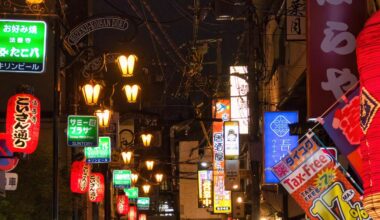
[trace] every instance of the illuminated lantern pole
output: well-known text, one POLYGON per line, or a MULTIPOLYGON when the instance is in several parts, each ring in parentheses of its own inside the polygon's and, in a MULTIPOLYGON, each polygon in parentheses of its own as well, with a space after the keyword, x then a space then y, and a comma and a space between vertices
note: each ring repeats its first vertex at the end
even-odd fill
POLYGON ((117 213, 120 215, 127 215, 129 211, 129 201, 128 196, 127 196, 123 194, 117 196, 117 213))
POLYGON ((7 107, 6 122, 6 144, 12 152, 20 152, 28 154, 32 153, 36 150, 38 143, 40 127, 40 109, 41 107, 40 102, 37 98, 30 94, 20 93, 22 94, 17 94, 9 98, 7 107))
POLYGON ((99 202, 103 201, 104 197, 105 188, 104 183, 104 178, 103 174, 99 173, 92 173, 90 176, 89 189, 88 193, 88 197, 90 202, 99 202))
POLYGON ((364 135, 361 142, 360 149, 362 154, 363 168, 362 180, 363 178, 364 195, 363 204, 368 214, 374 219, 380 219, 380 132, 380 112, 378 111, 380 106, 380 21, 380 12, 377 12, 367 21, 365 26, 357 40, 357 62, 360 75, 361 96, 360 100, 361 113, 360 122, 364 135))
POLYGON ((90 175, 91 166, 83 161, 74 161, 72 164, 70 180, 70 187, 72 192, 77 193, 84 193, 88 191, 90 175))
POLYGON ((128 214, 128 220, 137 220, 137 207, 135 206, 130 206, 128 214))

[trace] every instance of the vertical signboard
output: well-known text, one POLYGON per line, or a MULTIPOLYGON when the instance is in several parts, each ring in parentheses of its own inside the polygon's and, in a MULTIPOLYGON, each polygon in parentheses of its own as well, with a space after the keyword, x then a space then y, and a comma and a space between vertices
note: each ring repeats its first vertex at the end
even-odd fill
POLYGON ((224 133, 225 153, 225 159, 227 160, 231 160, 238 159, 239 155, 239 122, 237 121, 225 121, 224 124, 224 133))
POLYGON ((298 112, 265 112, 264 115, 264 184, 277 184, 278 180, 271 171, 271 167, 278 162, 287 155, 289 151, 296 147, 298 144, 298 136, 290 135, 290 131, 289 124, 296 123, 298 122, 298 112))
POLYGON ((294 149, 273 167, 273 171, 280 181, 283 186, 304 210, 310 219, 314 220, 341 219, 356 219, 367 220, 372 219, 364 209, 360 197, 361 196, 347 179, 343 172, 343 168, 334 160, 332 156, 321 149, 319 147, 312 137, 307 137, 294 149))
POLYGON ((72 115, 68 115, 67 140, 67 145, 71 147, 86 147, 90 146, 93 147, 98 146, 98 120, 96 116, 86 116, 72 115))
POLYGON ((313 0, 308 2, 308 54, 308 78, 308 114, 310 118, 315 118, 321 115, 337 100, 358 81, 357 73, 355 49, 356 45, 356 36, 363 27, 366 17, 367 12, 366 1, 360 0, 341 0, 339 1, 313 0))
POLYGON ((88 163, 107 163, 111 161, 111 142, 110 137, 99 137, 99 145, 96 147, 86 147, 84 150, 87 164, 88 163))
POLYGON ((306 38, 306 0, 286 0, 287 14, 286 18, 287 26, 287 40, 305 40, 306 38))
POLYGON ((46 38, 47 26, 44 21, 30 20, 18 20, 0 19, 0 72, 11 72, 34 73, 43 73, 45 68, 46 44, 46 38))
POLYGON ((129 188, 131 185, 131 174, 132 174, 131 170, 113 170, 113 184, 115 188, 129 188))
POLYGON ((231 120, 238 121, 240 126, 240 134, 248 134, 249 119, 248 121, 249 114, 248 99, 247 97, 249 89, 248 82, 248 70, 247 66, 230 66, 230 85, 231 115, 231 120))
MULTIPOLYGON (((224 147, 223 126, 223 122, 213 122, 213 155, 214 185, 213 192, 214 200, 214 204, 213 208, 214 213, 231 213, 231 191, 226 191, 224 177, 225 179, 224 147)), ((222 121, 226 121, 230 120, 230 101, 227 99, 219 99, 217 100, 213 100, 213 106, 212 112, 214 118, 222 119, 222 121)))
POLYGON ((198 170, 198 207, 201 208, 211 208, 212 206, 212 184, 213 174, 212 170, 198 170))

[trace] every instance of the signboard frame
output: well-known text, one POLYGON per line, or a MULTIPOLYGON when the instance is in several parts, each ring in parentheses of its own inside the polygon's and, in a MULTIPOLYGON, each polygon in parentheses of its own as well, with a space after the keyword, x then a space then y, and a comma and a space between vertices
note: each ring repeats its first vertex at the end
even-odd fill
MULTIPOLYGON (((84 115, 70 115, 68 116, 67 127, 67 145, 71 147, 97 147, 99 143, 99 134, 98 119, 96 116, 84 115), (83 141, 75 140, 78 139, 86 139, 84 138, 78 138, 70 137, 70 130, 73 126, 75 130, 75 126, 73 125, 70 126, 71 120, 71 118, 75 118, 73 119, 80 118, 88 118, 88 120, 95 119, 96 121, 96 125, 94 126, 96 129, 96 137, 91 137, 91 140, 83 141)), ((86 138, 89 139, 90 139, 90 137, 86 138)))

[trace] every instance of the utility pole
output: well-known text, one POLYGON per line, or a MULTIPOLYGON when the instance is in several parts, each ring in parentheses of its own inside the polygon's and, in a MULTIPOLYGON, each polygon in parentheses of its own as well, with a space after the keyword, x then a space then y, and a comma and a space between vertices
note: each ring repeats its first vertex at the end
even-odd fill
POLYGON ((256 67, 257 58, 258 54, 258 50, 255 43, 258 39, 256 38, 257 34, 257 29, 255 17, 255 8, 251 0, 247 0, 248 12, 247 18, 248 30, 248 65, 249 87, 248 102, 250 110, 249 127, 249 136, 250 140, 249 151, 251 158, 251 190, 252 194, 250 195, 252 204, 251 215, 251 219, 256 220, 260 220, 260 211, 261 189, 261 152, 262 144, 260 143, 259 132, 259 120, 260 116, 259 95, 259 73, 256 67))

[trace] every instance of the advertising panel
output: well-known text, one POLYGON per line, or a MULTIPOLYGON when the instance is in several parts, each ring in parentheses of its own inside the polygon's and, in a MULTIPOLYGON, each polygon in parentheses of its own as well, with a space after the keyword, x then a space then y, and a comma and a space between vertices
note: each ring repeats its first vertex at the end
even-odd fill
POLYGON ((247 97, 249 89, 248 82, 248 70, 247 66, 230 66, 230 84, 231 116, 231 120, 238 121, 240 126, 240 134, 248 134, 248 130, 249 122, 248 118, 249 116, 248 97, 247 97))
POLYGON ((130 202, 137 202, 137 198, 138 198, 139 191, 137 187, 132 187, 128 189, 126 188, 124 188, 124 191, 126 195, 127 195, 130 202))
POLYGON ((212 170, 198 170, 198 207, 201 208, 211 208, 212 206, 212 184, 213 174, 212 170))
MULTIPOLYGON (((223 126, 223 122, 213 122, 213 159, 214 181, 213 195, 214 197, 214 213, 231 213, 231 191, 226 191, 225 186, 224 177, 225 179, 224 147, 223 126)), ((213 108, 212 110, 214 118, 222 119, 222 121, 226 121, 230 120, 230 109, 231 111, 230 101, 227 99, 219 99, 213 101, 213 108)))
POLYGON ((68 116, 67 139, 67 145, 71 147, 94 147, 98 146, 98 120, 96 116, 88 116, 72 115, 68 116))
POLYGON ((88 163, 107 163, 111 161, 111 142, 110 137, 99 137, 99 145, 96 147, 88 147, 84 148, 84 150, 87 164, 88 163))
POLYGON ((298 145, 298 136, 290 135, 290 131, 289 124, 296 123, 298 122, 298 112, 265 112, 264 115, 264 184, 277 184, 278 180, 271 171, 271 168, 285 156, 287 153, 298 145))
POLYGON ((30 20, 18 20, 0 19, 0 42, 2 42, 0 46, 0 72, 10 72, 33 73, 42 73, 45 69, 46 45, 46 38, 47 26, 44 21, 30 20))
POLYGON ((131 185, 131 174, 132 174, 131 170, 113 170, 113 184, 115 188, 129 188, 131 185))
POLYGON ((359 193, 353 185, 349 182, 344 173, 345 172, 338 162, 335 161, 333 157, 321 148, 318 145, 311 135, 309 136, 279 162, 273 168, 273 172, 279 179, 284 187, 304 210, 310 219, 314 220, 341 219, 359 219, 363 220, 372 219, 365 211, 361 202, 359 193))
POLYGON ((149 210, 150 206, 150 198, 148 197, 138 197, 137 200, 137 209, 140 210, 149 210))
POLYGON ((358 80, 358 75, 356 63, 356 55, 355 51, 356 45, 356 36, 364 25, 367 14, 367 10, 366 1, 360 0, 327 0, 307 1, 308 19, 308 57, 307 86, 309 95, 308 100, 308 116, 311 118, 316 118, 320 116, 337 100, 348 90, 355 85, 358 80))
POLYGON ((225 159, 228 160, 234 160, 238 158, 239 156, 239 122, 237 121, 225 121, 224 124, 224 133, 225 153, 225 159))

